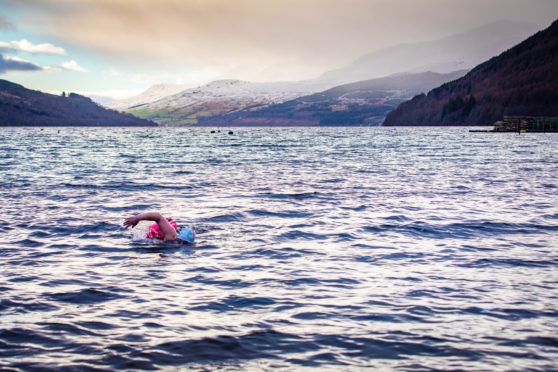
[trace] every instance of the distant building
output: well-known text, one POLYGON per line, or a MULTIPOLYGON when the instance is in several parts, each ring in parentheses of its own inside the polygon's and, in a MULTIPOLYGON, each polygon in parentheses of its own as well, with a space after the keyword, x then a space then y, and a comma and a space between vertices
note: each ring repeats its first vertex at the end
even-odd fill
POLYGON ((558 132, 558 117, 543 117, 521 116, 504 116, 503 121, 497 121, 494 125, 494 131, 497 132, 558 132))

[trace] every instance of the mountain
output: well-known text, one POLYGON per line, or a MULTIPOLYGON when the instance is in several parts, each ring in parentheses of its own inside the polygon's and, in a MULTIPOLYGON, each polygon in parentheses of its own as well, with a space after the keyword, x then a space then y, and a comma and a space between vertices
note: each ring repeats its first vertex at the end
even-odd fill
POLYGON ((296 98, 285 102, 264 107, 253 107, 228 113, 200 118, 198 125, 208 125, 266 126, 307 125, 380 125, 388 112, 392 110, 400 103, 420 92, 425 92, 445 82, 456 79, 464 75, 467 71, 458 71, 448 74, 441 74, 430 72, 415 74, 401 74, 338 86, 325 91, 296 98))
POLYGON ((462 33, 431 41, 413 44, 404 44, 376 51, 363 56, 349 65, 323 74, 318 80, 339 84, 370 79, 402 72, 418 72, 431 71, 443 73, 464 69, 470 69, 487 59, 513 46, 538 30, 537 26, 508 21, 499 21, 462 33))
POLYGON ((4 80, 0 80, 0 126, 155 126, 155 123, 132 116, 103 108, 94 103, 90 98, 71 93, 68 97, 58 96, 24 88, 23 86, 4 80))
POLYGON ((387 116, 384 125, 490 125, 507 115, 558 116, 558 42, 558 21, 555 21, 549 28, 534 35, 516 46, 478 66, 461 79, 443 85, 431 91, 426 95, 420 95, 402 104, 387 116))
MULTIPOLYGON (((155 121, 162 125, 229 125, 223 120, 250 116, 244 114, 261 110, 264 115, 257 118, 264 123, 268 118, 277 116, 272 111, 276 109, 285 113, 293 108, 286 108, 280 105, 296 98, 313 94, 343 84, 409 72, 413 74, 431 71, 444 74, 469 68, 520 40, 534 30, 534 26, 506 21, 501 21, 459 34, 428 42, 397 46, 366 55, 347 67, 327 73, 318 79, 295 82, 256 83, 238 80, 218 80, 196 88, 180 90, 181 86, 157 85, 136 97, 111 103, 109 107, 128 112, 140 117, 155 121)), ((361 123, 380 124, 387 113, 397 105, 417 93, 430 89, 435 86, 423 85, 420 90, 404 87, 404 80, 411 76, 402 76, 400 88, 394 89, 402 92, 378 92, 379 96, 372 100, 361 96, 361 101, 331 98, 328 102, 321 102, 326 107, 310 107, 306 116, 297 108, 297 120, 290 120, 291 124, 309 125, 335 123, 344 118, 353 124, 361 123), (328 114, 328 110, 338 110, 338 114, 328 114), (351 107, 346 107, 348 101, 351 107)))
POLYGON ((149 119, 163 125, 176 125, 197 124, 201 118, 225 114, 241 110, 260 108, 285 101, 323 89, 324 84, 306 81, 298 82, 257 83, 237 80, 219 80, 196 88, 188 89, 176 94, 165 97, 157 101, 132 107, 127 111, 137 116, 149 119))
POLYGON ((117 110, 124 110, 156 101, 168 96, 178 93, 188 88, 186 85, 170 84, 157 84, 152 86, 140 94, 129 98, 117 100, 113 100, 105 104, 108 107, 117 110))

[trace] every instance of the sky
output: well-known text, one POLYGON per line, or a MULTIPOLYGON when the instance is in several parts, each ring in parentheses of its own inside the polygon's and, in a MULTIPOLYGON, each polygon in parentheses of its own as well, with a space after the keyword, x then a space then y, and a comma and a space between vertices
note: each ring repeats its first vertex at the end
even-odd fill
POLYGON ((534 24, 543 29, 558 18, 558 0, 259 0, 0 0, 0 78, 19 83, 30 88, 51 92, 68 91, 121 98, 136 94, 158 82, 196 86, 216 79, 231 78, 255 81, 290 81, 316 78, 326 71, 340 67, 369 52, 404 43, 413 43, 436 39, 501 20, 509 20, 534 24))

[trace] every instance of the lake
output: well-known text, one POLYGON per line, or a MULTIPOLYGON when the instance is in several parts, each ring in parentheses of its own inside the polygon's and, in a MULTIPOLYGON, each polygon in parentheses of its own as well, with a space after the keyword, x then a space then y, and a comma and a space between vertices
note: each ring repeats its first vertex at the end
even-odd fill
POLYGON ((496 370, 555 369, 558 359, 558 134, 469 133, 467 128, 378 128, 233 128, 234 134, 209 128, 1 128, 0 145, 0 369, 137 370, 188 368, 194 370, 282 370, 441 369, 496 370), (142 239, 147 223, 131 231, 120 228, 125 217, 152 209, 198 230, 195 245, 163 244, 142 239))

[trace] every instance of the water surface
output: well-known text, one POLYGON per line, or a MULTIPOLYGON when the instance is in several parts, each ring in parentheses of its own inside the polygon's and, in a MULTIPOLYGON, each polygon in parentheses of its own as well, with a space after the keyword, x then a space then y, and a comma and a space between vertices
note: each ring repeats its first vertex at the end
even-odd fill
POLYGON ((236 129, 234 135, 202 129, 2 128, 0 140, 0 369, 196 369, 304 369, 359 370, 365 368, 501 370, 554 369, 558 362, 558 134, 498 134, 468 133, 465 128, 439 129, 368 128, 236 129), (158 210, 182 224, 193 224, 199 232, 196 246, 164 245, 135 240, 119 226, 126 216, 148 210, 158 210))

